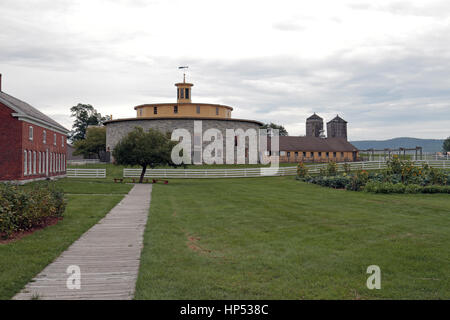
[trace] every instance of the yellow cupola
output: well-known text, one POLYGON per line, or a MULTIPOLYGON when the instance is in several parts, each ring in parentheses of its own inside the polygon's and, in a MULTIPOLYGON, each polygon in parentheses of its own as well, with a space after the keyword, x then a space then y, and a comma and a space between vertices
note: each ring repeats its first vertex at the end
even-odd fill
POLYGON ((176 83, 175 85, 177 88, 177 103, 191 103, 191 89, 193 85, 192 83, 186 83, 184 78, 182 83, 176 83))

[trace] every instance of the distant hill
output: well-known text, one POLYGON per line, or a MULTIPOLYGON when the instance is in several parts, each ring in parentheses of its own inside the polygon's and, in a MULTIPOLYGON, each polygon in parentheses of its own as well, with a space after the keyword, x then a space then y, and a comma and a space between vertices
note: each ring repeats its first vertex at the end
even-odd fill
POLYGON ((364 150, 365 149, 372 149, 370 148, 379 149, 390 148, 392 149, 401 147, 412 148, 419 146, 423 147, 423 152, 441 152, 444 140, 442 139, 423 139, 404 137, 400 137, 387 140, 374 140, 354 141, 350 141, 356 148, 364 150))

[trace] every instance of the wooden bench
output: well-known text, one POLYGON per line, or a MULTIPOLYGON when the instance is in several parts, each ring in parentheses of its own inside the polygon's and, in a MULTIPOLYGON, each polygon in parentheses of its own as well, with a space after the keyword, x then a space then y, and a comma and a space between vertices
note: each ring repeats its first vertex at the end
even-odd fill
POLYGON ((114 178, 114 182, 116 183, 120 182, 118 183, 123 183, 123 178, 114 178))

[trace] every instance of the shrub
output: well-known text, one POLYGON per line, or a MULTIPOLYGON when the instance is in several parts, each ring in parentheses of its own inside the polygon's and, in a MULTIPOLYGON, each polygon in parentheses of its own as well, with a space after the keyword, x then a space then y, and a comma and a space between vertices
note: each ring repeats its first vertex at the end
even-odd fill
POLYGON ((448 178, 446 174, 445 174, 443 170, 441 170, 434 168, 430 168, 429 170, 428 177, 431 184, 444 185, 447 183, 448 178))
POLYGON ((349 163, 344 163, 343 165, 343 169, 346 174, 350 174, 351 172, 351 168, 349 163))
POLYGON ((337 172, 337 166, 336 162, 332 161, 330 161, 329 163, 328 161, 327 170, 327 175, 330 176, 336 176, 337 172))
POLYGON ((421 185, 415 184, 408 184, 405 189, 405 193, 421 193, 423 191, 423 187, 421 185))
POLYGON ((402 172, 402 162, 397 155, 394 155, 392 158, 387 161, 388 173, 391 174, 401 174, 402 172))
POLYGON ((25 231, 37 226, 44 224, 49 218, 62 217, 66 203, 64 199, 64 194, 59 190, 52 187, 48 184, 37 184, 31 188, 20 187, 8 184, 4 185, 0 185, 0 236, 4 238, 10 237, 14 232, 25 231))
POLYGON ((302 178, 306 177, 308 173, 308 169, 303 162, 299 162, 297 166, 297 177, 302 178))

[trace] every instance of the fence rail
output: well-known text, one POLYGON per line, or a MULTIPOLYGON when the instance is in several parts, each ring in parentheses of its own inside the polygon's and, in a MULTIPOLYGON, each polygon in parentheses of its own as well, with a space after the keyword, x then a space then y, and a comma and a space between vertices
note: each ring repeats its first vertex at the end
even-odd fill
MULTIPOLYGON (((231 178, 253 177, 276 176, 291 176, 296 175, 297 169, 296 165, 291 167, 279 167, 278 170, 267 167, 263 168, 251 168, 229 169, 150 169, 146 171, 145 178, 231 178)), ((351 171, 362 170, 373 170, 384 169, 387 167, 386 162, 380 161, 372 161, 368 162, 351 162, 347 163, 351 171)), ((422 161, 413 161, 414 166, 420 166, 424 163, 436 168, 450 169, 450 161, 445 160, 439 161, 424 160, 422 161)), ((141 169, 125 169, 123 171, 123 178, 135 178, 140 177, 141 169)), ((308 165, 308 173, 319 173, 321 169, 327 168, 327 164, 318 164, 314 165, 308 165)), ((344 163, 337 163, 337 171, 344 171, 344 163)))
MULTIPOLYGON (((274 168, 266 167, 264 168, 253 168, 231 169, 149 169, 145 174, 145 178, 228 178, 249 177, 272 176, 279 176, 296 175, 296 167, 286 167, 274 168)), ((123 169, 123 178, 132 177, 140 177, 142 169, 123 169)))
POLYGON ((86 169, 72 168, 68 168, 66 172, 67 172, 67 177, 72 178, 106 178, 106 169, 86 169))
POLYGON ((101 163, 99 159, 80 159, 78 160, 69 160, 67 161, 68 165, 77 165, 92 164, 96 164, 101 163))

